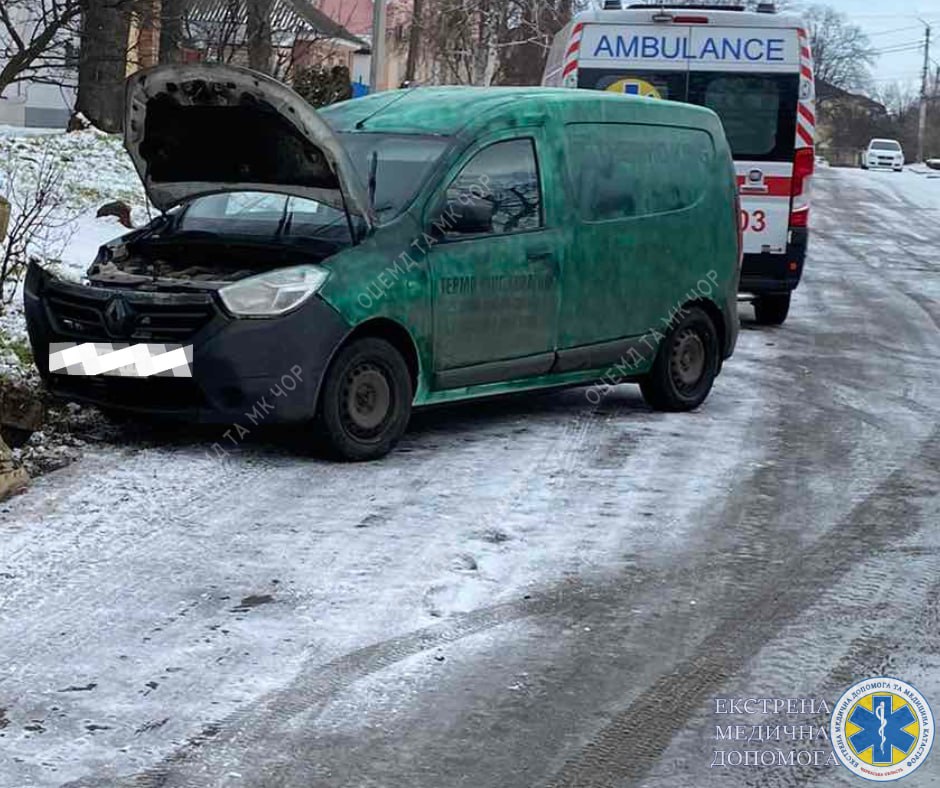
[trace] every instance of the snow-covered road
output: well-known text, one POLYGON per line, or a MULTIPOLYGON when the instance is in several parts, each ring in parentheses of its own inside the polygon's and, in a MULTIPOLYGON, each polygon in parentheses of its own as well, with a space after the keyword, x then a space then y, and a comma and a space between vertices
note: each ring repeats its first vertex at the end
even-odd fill
MULTIPOLYGON (((127 430, 124 443, 101 445, 0 508, 0 785, 333 786, 709 786, 852 785, 843 767, 710 768, 714 751, 744 744, 715 740, 716 724, 823 724, 804 715, 716 719, 714 698, 836 698, 857 679, 889 673, 914 684, 940 709, 940 501, 940 177, 825 169, 818 178, 811 260, 786 327, 766 331, 745 320, 738 348, 705 406, 695 414, 664 415, 648 411, 635 387, 622 386, 595 407, 579 389, 419 414, 400 449, 383 462, 342 466, 309 458, 286 443, 249 441, 220 461, 206 451, 220 436, 210 432, 127 430)), ((940 781, 940 752, 904 784, 924 787, 940 781)), ((788 741, 772 747, 806 749, 812 742, 788 741)))

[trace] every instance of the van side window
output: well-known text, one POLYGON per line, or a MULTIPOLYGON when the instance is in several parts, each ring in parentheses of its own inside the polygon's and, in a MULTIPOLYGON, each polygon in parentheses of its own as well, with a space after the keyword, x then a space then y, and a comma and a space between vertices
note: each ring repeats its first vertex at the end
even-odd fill
POLYGON ((675 127, 609 123, 579 123, 566 125, 566 143, 569 174, 583 220, 596 221, 637 217, 679 210, 692 206, 702 197, 714 160, 714 146, 710 135, 700 130, 675 127))
POLYGON ((542 200, 534 142, 531 138, 521 138, 492 144, 478 152, 463 168, 448 188, 446 195, 448 207, 458 214, 474 214, 476 221, 455 226, 445 232, 446 237, 459 237, 467 233, 480 234, 503 234, 537 229, 542 226, 542 200))

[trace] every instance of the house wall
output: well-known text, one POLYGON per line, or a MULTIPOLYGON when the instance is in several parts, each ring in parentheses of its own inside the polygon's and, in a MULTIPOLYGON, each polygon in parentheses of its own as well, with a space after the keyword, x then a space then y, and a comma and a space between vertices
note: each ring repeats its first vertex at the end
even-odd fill
POLYGON ((138 4, 136 12, 132 15, 129 33, 126 72, 128 76, 139 70, 155 66, 159 61, 160 13, 160 0, 150 0, 138 4))
MULTIPOLYGON (((405 78, 407 60, 408 38, 413 10, 412 0, 393 0, 387 3, 386 20, 386 59, 384 71, 379 77, 378 90, 397 89, 405 78)), ((371 42, 373 6, 372 0, 320 0, 314 4, 318 9, 356 35, 371 42)), ((354 83, 358 73, 363 75, 362 83, 369 83, 371 55, 357 55, 352 71, 354 83)), ((430 83, 432 79, 431 71, 419 60, 416 79, 420 83, 430 83)))
MULTIPOLYGON (((7 125, 49 128, 65 128, 68 123, 75 100, 75 88, 29 82, 20 82, 8 87, 0 97, 0 124, 7 125)), ((58 75, 59 80, 67 85, 74 85, 77 81, 77 71, 73 69, 61 69, 58 75)), ((12 10, 14 15, 13 22, 24 36, 28 35, 23 18, 17 18, 18 7, 14 6, 12 10)))

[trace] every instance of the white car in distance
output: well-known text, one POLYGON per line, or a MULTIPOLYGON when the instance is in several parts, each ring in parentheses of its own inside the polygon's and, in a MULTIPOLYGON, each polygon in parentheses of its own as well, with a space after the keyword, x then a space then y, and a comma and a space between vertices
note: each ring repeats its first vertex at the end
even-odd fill
POLYGON ((900 143, 895 140, 885 139, 872 139, 867 148, 861 154, 861 169, 890 168, 897 172, 901 171, 905 162, 904 152, 900 143))

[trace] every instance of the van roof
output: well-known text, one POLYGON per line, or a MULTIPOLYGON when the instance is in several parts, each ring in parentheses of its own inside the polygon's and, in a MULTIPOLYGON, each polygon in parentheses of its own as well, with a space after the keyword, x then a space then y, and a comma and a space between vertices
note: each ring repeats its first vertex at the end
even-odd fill
POLYGON ((557 109, 572 108, 572 113, 577 115, 592 105, 603 112, 605 121, 620 108, 632 117, 640 113, 648 120, 667 119, 696 127, 710 128, 718 119, 711 110, 683 103, 653 100, 604 92, 543 87, 451 87, 423 87, 383 92, 334 104, 319 111, 327 122, 337 131, 359 131, 413 133, 452 135, 469 126, 488 122, 500 108, 512 108, 512 114, 518 119, 552 107, 557 109))
POLYGON ((679 16, 708 17, 708 26, 723 27, 770 28, 801 28, 805 26, 800 17, 786 14, 764 13, 730 10, 716 10, 691 6, 680 7, 676 6, 670 7, 667 2, 664 8, 628 8, 620 10, 591 9, 577 13, 569 24, 585 23, 622 24, 650 24, 663 25, 663 22, 654 22, 653 16, 664 11, 679 16))

